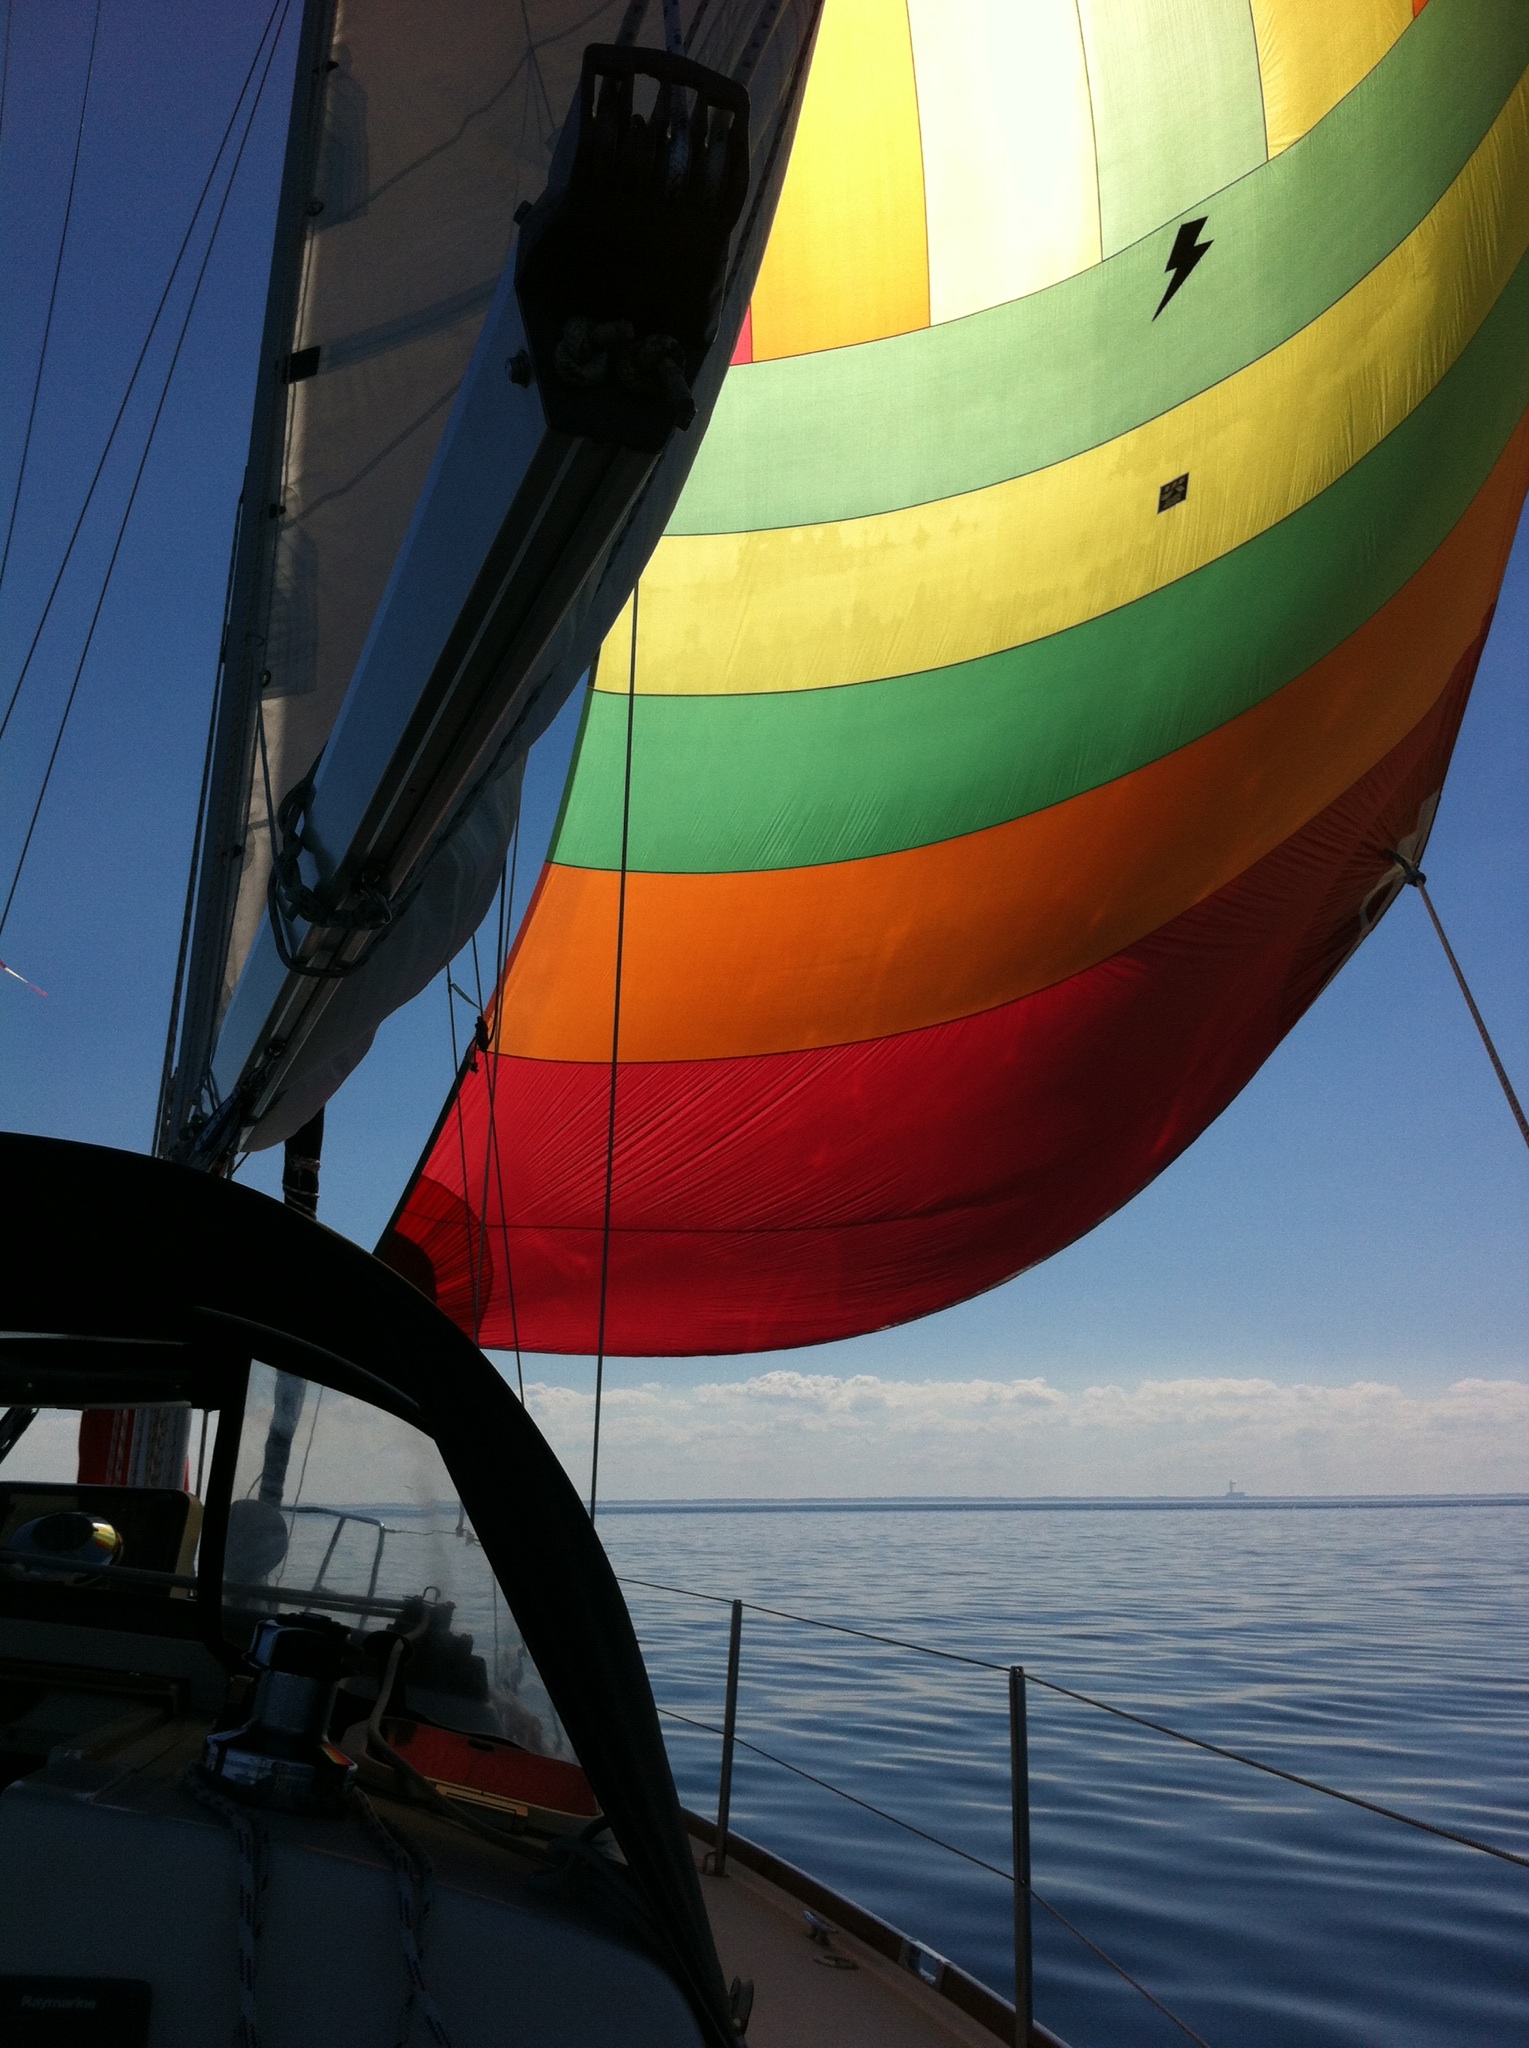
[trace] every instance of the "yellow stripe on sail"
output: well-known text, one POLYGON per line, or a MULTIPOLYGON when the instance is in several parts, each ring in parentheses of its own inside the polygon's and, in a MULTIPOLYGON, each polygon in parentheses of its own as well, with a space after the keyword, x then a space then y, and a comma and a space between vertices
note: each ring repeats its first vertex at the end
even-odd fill
MULTIPOLYGON (((1414 233, 1329 311, 1268 356, 1144 426, 1055 466, 961 497, 860 519, 760 532, 664 538, 645 573, 637 689, 662 694, 748 693, 825 687, 941 668, 1052 635, 1142 597, 1242 545, 1308 503, 1385 438, 1431 391, 1468 343, 1529 248, 1529 73, 1459 178, 1414 233), (1160 515, 1159 487, 1188 473, 1187 499, 1160 515)), ((611 687, 626 686, 625 658, 607 667, 611 687)))
POLYGON ((826 0, 792 155, 752 302, 753 360, 758 361, 851 344, 921 328, 929 323, 929 286, 920 131, 906 0, 826 0))
POLYGON ((1262 82, 1269 155, 1273 157, 1300 139, 1378 63, 1413 20, 1413 0, 1250 0, 1262 82))

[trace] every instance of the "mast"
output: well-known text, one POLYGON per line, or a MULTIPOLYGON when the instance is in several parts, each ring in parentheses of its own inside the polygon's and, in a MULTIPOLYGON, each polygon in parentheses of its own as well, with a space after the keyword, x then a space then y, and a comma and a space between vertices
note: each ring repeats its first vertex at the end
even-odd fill
POLYGON ((248 454, 239 508, 218 676, 215 721, 202 834, 193 854, 195 904, 184 998, 167 1023, 169 1087, 161 1103, 154 1148, 161 1156, 172 1150, 198 1108, 220 1019, 225 965, 244 861, 243 839, 253 771, 255 727, 264 665, 262 656, 280 514, 279 497, 289 374, 310 202, 317 161, 335 0, 303 0, 297 53, 248 454))
MULTIPOLYGON (((291 1451, 306 1396, 307 1379, 283 1370, 275 1374, 273 1413, 268 1429, 258 1490, 259 1500, 278 1509, 282 1506, 291 1451)), ((311 1220, 317 1217, 324 1122, 323 1109, 285 1143, 282 1189, 284 1206, 311 1220)))

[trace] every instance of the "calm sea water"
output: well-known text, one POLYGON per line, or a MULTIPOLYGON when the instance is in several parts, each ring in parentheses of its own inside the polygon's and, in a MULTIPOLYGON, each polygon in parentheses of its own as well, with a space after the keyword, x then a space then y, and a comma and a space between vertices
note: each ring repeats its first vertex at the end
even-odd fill
MULTIPOLYGON (((1519 1504, 1183 1509, 862 1506, 756 1511, 602 1509, 601 1532, 618 1572, 792 1609, 1027 1668, 1219 1743, 1526 1854, 1529 1850, 1529 1502, 1519 1504)), ((1529 1873, 1246 1770, 1032 1687, 1030 1729, 1034 1887, 1217 2048, 1447 2048, 1455 2044, 1529 2044, 1529 1873)), ((1008 1713, 1003 1675, 951 1665, 748 1613, 744 1620, 739 1735, 997 1865, 1009 1866, 1008 1713)), ((1012 1994, 1011 1892, 998 1880, 741 1751, 735 1769, 733 1824, 1012 1994)), ((1043 1913, 1036 1912, 1037 2014, 1074 2048, 1152 2048, 1184 2038, 1043 1913)), ((661 1706, 720 1726, 726 1661, 727 1609, 627 1586, 661 1706)), ((686 1803, 715 1811, 718 1740, 667 1721, 674 1768, 686 1803)))

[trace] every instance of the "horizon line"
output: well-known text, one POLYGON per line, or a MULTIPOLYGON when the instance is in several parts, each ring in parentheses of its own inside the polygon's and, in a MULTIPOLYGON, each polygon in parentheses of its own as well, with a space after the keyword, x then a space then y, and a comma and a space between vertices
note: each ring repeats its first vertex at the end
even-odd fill
POLYGON ((1148 1511, 1410 1509, 1449 1507, 1529 1507, 1529 1492, 1316 1495, 1238 1493, 1181 1495, 911 1495, 610 1498, 599 1503, 600 1511, 614 1514, 916 1511, 931 1512, 1148 1511))

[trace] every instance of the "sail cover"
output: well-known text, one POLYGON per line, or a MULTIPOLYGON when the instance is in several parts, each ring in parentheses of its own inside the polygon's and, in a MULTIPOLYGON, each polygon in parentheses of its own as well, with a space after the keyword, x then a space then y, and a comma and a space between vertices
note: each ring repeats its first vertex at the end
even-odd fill
POLYGON ((735 366, 670 529, 603 651, 552 851, 498 994, 488 1054, 466 1078, 383 1249, 488 1344, 646 1355, 738 1351, 838 1338, 925 1313, 1000 1282, 1083 1234, 1160 1172, 1232 1100, 1386 908, 1428 831, 1529 478, 1529 9, 1505 0, 1053 0, 828 0, 788 178, 735 366))

